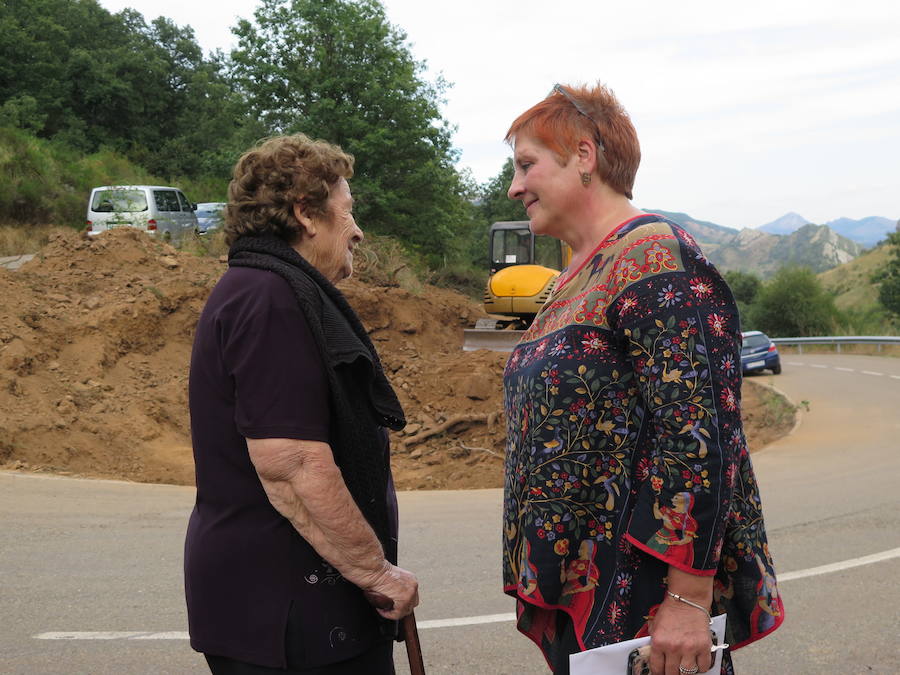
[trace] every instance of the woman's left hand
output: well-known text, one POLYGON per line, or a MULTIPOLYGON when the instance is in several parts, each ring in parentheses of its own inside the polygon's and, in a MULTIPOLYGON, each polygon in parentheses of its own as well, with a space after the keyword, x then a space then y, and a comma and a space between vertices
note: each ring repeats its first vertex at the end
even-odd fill
MULTIPOLYGON (((701 610, 666 594, 650 624, 651 648, 651 675, 688 675, 707 672, 712 664, 710 625, 709 616, 701 610)), ((692 575, 670 565, 667 578, 669 590, 703 607, 711 606, 713 577, 692 575)))
POLYGON ((710 669, 712 661, 710 628, 708 618, 697 609, 667 596, 656 612, 651 625, 651 656, 650 663, 652 675, 683 675, 691 673, 704 673, 710 669))

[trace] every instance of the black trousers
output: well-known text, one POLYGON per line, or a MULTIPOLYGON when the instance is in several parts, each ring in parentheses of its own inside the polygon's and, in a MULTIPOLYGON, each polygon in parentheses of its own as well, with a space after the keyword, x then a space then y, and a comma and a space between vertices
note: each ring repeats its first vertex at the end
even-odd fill
POLYGON ((284 670, 251 664, 220 656, 205 654, 212 675, 373 675, 394 675, 393 654, 393 641, 385 640, 364 653, 345 661, 312 668, 284 670))

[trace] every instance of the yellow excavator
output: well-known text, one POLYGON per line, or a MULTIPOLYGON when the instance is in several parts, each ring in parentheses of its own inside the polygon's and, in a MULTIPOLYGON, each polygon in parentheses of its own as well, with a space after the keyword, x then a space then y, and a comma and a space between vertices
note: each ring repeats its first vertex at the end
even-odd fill
POLYGON ((561 241, 545 236, 536 236, 531 232, 528 221, 504 221, 492 223, 489 233, 489 250, 490 272, 484 295, 484 309, 492 318, 478 320, 474 329, 465 330, 464 350, 491 349, 506 351, 517 341, 522 331, 528 327, 541 307, 546 301, 556 279, 571 260, 571 249, 561 241))

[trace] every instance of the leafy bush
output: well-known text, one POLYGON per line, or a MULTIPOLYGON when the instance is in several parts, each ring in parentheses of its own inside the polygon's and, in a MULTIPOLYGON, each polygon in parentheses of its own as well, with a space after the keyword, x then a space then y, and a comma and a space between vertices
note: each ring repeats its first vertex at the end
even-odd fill
POLYGON ((745 329, 759 329, 773 337, 801 337, 833 334, 839 325, 840 315, 831 296, 824 289, 820 281, 808 267, 782 267, 772 279, 761 287, 749 312, 749 321, 745 321, 745 329))
POLYGON ((747 305, 751 305, 756 298, 762 283, 759 277, 754 274, 735 270, 731 270, 724 273, 724 279, 731 289, 736 300, 747 305))

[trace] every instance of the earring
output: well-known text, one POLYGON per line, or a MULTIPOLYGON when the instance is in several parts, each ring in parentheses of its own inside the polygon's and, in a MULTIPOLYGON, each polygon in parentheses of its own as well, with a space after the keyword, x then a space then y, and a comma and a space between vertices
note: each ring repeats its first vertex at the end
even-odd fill
POLYGON ((590 184, 592 179, 592 175, 591 174, 587 172, 583 172, 582 174, 581 172, 581 179, 582 185, 586 187, 590 184))

